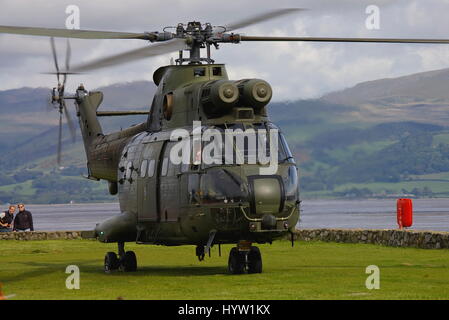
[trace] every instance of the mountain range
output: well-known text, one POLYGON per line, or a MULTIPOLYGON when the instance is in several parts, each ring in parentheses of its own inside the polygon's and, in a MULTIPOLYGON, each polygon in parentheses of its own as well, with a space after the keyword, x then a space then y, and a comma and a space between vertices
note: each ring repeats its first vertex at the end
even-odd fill
MULTIPOLYGON (((297 159, 301 173, 301 185, 303 197, 382 197, 406 195, 413 196, 449 196, 449 68, 394 78, 365 82, 341 91, 329 93, 319 99, 284 102, 272 102, 269 107, 271 117, 285 133, 290 146, 297 159)), ((3 151, 0 155, 0 202, 21 201, 51 203, 74 201, 103 201, 115 199, 108 195, 106 185, 82 179, 81 175, 85 170, 85 156, 78 129, 76 143, 72 142, 66 125, 63 131, 63 168, 57 168, 56 156, 59 116, 57 110, 48 106, 49 88, 22 88, 0 92, 0 147, 3 151)), ((100 110, 149 110, 156 87, 151 81, 137 81, 96 88, 104 93, 104 100, 100 110)), ((106 132, 115 131, 146 120, 144 116, 106 118, 101 120, 106 132)), ((75 120, 74 108, 70 101, 68 105, 75 120)))

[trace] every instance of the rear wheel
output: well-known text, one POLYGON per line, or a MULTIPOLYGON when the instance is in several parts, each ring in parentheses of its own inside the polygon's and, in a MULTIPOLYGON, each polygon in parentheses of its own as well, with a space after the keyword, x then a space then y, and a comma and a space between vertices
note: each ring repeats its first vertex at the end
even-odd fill
POLYGON ((135 253, 132 251, 127 251, 124 255, 120 262, 120 269, 126 272, 132 272, 136 271, 137 267, 137 261, 135 253))
POLYGON ((248 254, 248 273, 262 273, 262 259, 260 251, 258 247, 252 246, 248 254))
POLYGON ((106 273, 110 273, 110 272, 119 268, 120 263, 116 253, 112 252, 108 252, 105 256, 104 263, 104 270, 106 273))
POLYGON ((235 247, 231 249, 228 262, 228 271, 232 274, 240 274, 244 273, 245 265, 245 252, 239 252, 237 248, 236 249, 235 247))

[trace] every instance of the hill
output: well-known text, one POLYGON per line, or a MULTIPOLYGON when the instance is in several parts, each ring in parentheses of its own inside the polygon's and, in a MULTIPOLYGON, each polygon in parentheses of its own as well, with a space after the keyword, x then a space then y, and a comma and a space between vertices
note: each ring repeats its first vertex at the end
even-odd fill
MULTIPOLYGON (((342 91, 327 94, 320 99, 270 103, 269 110, 272 120, 278 124, 285 133, 291 148, 300 164, 302 197, 394 197, 403 195, 414 196, 449 196, 449 91, 446 84, 449 79, 449 68, 391 79, 384 79, 362 83, 342 91)), ((0 162, 0 202, 26 201, 30 202, 53 203, 73 201, 102 201, 116 199, 107 194, 106 184, 82 179, 80 174, 85 173, 85 156, 78 129, 77 143, 70 143, 68 130, 64 127, 63 168, 56 168, 56 158, 58 113, 54 110, 47 111, 48 88, 22 88, 0 92, 0 111, 4 116, 0 118, 1 149, 0 162)), ((106 94, 101 110, 139 109, 148 111, 155 89, 154 83, 140 81, 97 88, 106 94)), ((109 118, 100 120, 107 133, 146 120, 144 116, 109 118)))
POLYGON ((414 121, 447 125, 449 121, 449 69, 442 69, 394 78, 383 79, 360 83, 353 87, 338 92, 334 92, 327 94, 321 98, 321 100, 337 104, 355 106, 359 109, 353 114, 361 121, 383 122, 396 121, 414 121))

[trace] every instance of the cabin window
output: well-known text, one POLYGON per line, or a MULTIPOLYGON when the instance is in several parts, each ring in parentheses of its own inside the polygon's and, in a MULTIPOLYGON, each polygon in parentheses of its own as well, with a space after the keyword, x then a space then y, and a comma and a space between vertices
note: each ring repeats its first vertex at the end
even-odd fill
POLYGON ((141 164, 140 173, 140 177, 143 178, 145 177, 147 170, 147 166, 148 162, 147 160, 143 160, 141 164))
POLYGON ((212 72, 213 70, 213 76, 222 76, 222 71, 221 67, 213 67, 212 72))
POLYGON ((129 178, 131 177, 133 164, 132 165, 132 161, 130 161, 127 163, 126 170, 126 175, 125 173, 126 178, 130 179, 129 178))
POLYGON ((166 176, 168 172, 168 158, 164 158, 163 161, 162 165, 161 174, 162 176, 166 176))
POLYGON ((155 168, 155 160, 153 159, 149 161, 148 170, 148 177, 150 177, 150 178, 154 176, 155 168))
POLYGON ((174 104, 174 100, 173 93, 169 93, 164 96, 163 105, 163 113, 164 117, 166 120, 170 120, 172 116, 174 104))
POLYGON ((199 174, 190 174, 188 180, 188 187, 189 203, 194 204, 199 203, 200 194, 199 185, 199 174))
POLYGON ((204 68, 194 68, 194 77, 196 77, 205 76, 206 74, 206 69, 204 68))
POLYGON ((164 157, 164 162, 168 162, 165 166, 163 162, 163 166, 161 174, 164 175, 170 176, 174 176, 179 173, 180 168, 179 164, 172 163, 174 162, 170 160, 172 148, 179 143, 178 141, 174 141, 172 142, 167 142, 164 153, 165 159, 164 157))

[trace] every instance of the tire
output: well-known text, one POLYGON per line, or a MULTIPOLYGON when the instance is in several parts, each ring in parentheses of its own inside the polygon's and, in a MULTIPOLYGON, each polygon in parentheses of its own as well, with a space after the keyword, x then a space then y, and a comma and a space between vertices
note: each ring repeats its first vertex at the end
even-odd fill
POLYGON ((253 273, 262 273, 262 259, 260 251, 258 247, 252 246, 249 253, 248 254, 248 273, 252 274, 253 273))
POLYGON ((199 261, 203 261, 205 256, 205 250, 204 246, 198 245, 196 247, 196 256, 198 257, 199 261))
POLYGON ((240 274, 244 273, 245 265, 245 259, 244 255, 239 252, 237 248, 236 249, 235 247, 231 249, 228 262, 228 269, 229 273, 234 274, 240 274))
POLYGON ((120 267, 122 271, 127 272, 135 272, 137 269, 137 261, 135 253, 132 251, 127 251, 124 256, 120 264, 120 267))
POLYGON ((118 269, 120 264, 116 253, 112 252, 108 252, 105 256, 104 263, 104 271, 105 273, 109 273, 113 271, 118 269))

